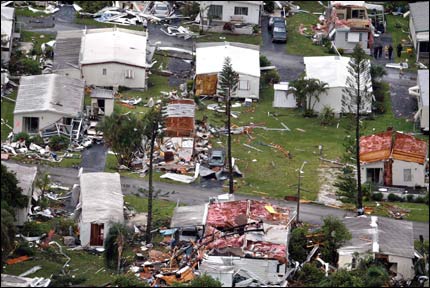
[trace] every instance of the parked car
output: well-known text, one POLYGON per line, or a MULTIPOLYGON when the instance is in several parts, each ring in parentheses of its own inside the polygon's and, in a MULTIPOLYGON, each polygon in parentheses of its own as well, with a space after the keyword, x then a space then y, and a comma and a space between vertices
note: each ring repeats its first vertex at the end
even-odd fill
POLYGON ((222 149, 213 149, 210 155, 209 159, 209 163, 208 163, 210 167, 223 166, 224 166, 225 162, 225 151, 222 149))
POLYGON ((169 16, 170 12, 170 8, 168 4, 165 2, 157 2, 159 1, 155 2, 153 7, 152 10, 152 14, 157 17, 161 18, 165 18, 169 16))
POLYGON ((277 22, 278 23, 274 23, 272 34, 272 42, 281 42, 286 43, 287 41, 287 32, 286 28, 285 23, 277 22))
POLYGON ((277 23, 284 23, 282 24, 286 25, 285 20, 285 18, 281 17, 270 17, 269 21, 268 26, 269 31, 272 31, 273 29, 274 24, 277 23))

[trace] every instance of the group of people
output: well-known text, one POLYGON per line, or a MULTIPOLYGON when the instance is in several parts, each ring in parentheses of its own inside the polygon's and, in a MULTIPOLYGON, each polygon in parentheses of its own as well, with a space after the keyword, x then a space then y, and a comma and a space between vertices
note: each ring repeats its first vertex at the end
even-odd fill
MULTIPOLYGON (((386 59, 387 57, 390 61, 392 58, 392 54, 394 49, 392 45, 390 44, 384 47, 379 43, 380 44, 375 44, 373 48, 373 55, 375 59, 381 58, 383 49, 385 50, 386 59)), ((401 43, 399 43, 396 48, 397 48, 397 55, 400 59, 403 48, 403 47, 401 43)))

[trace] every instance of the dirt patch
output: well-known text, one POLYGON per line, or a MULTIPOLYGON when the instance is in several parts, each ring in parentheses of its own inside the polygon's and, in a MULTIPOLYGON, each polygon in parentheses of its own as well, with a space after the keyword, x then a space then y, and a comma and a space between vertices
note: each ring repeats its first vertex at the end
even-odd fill
POLYGON ((325 205, 340 207, 343 203, 336 199, 336 187, 333 186, 338 176, 341 172, 339 168, 325 165, 321 165, 318 169, 318 174, 322 184, 319 192, 317 201, 325 205))

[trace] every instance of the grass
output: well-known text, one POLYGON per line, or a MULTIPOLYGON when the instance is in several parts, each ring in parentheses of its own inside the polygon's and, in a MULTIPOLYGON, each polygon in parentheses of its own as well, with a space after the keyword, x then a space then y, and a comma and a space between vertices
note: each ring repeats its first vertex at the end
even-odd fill
MULTIPOLYGON (((396 206, 411 211, 404 218, 404 220, 423 222, 429 222, 429 207, 427 204, 419 203, 397 202, 381 202, 396 206)), ((362 204, 366 207, 370 207, 374 209, 372 215, 384 216, 389 217, 389 214, 387 209, 383 204, 377 207, 375 202, 365 202, 362 204)), ((354 210, 356 205, 352 204, 347 204, 343 207, 345 208, 354 210)))
POLYGON ((288 39, 286 46, 286 50, 288 54, 308 56, 320 56, 329 55, 325 47, 313 44, 311 39, 300 34, 299 31, 300 24, 304 24, 310 31, 311 25, 315 25, 318 21, 318 15, 311 14, 314 12, 323 12, 324 8, 315 1, 295 1, 294 3, 300 6, 301 9, 305 10, 310 12, 310 14, 306 13, 298 13, 294 15, 287 18, 288 39))
MULTIPOLYGON (((157 199, 153 199, 153 211, 154 223, 165 223, 170 220, 173 214, 173 211, 176 206, 176 203, 170 201, 157 199)), ((126 202, 138 212, 142 213, 143 212, 148 212, 148 200, 149 199, 134 195, 126 195, 123 200, 126 202)), ((156 227, 158 226, 153 226, 156 227)))
MULTIPOLYGON (((42 18, 48 16, 48 14, 41 12, 34 12, 30 10, 26 7, 22 8, 15 8, 15 13, 17 16, 21 16, 37 18, 42 18)), ((46 8, 42 7, 37 7, 34 9, 39 9, 43 10, 46 8)))
MULTIPOLYGON (((83 251, 70 251, 63 247, 63 250, 71 259, 67 268, 71 275, 75 275, 77 277, 84 277, 87 279, 81 285, 88 287, 100 286, 114 279, 114 274, 110 273, 110 271, 104 269, 99 270, 104 267, 104 260, 103 255, 92 255, 83 251)), ((28 270, 37 265, 41 266, 43 268, 30 276, 31 277, 39 277, 50 278, 52 274, 61 274, 61 269, 67 258, 58 254, 49 254, 46 252, 41 250, 37 250, 32 260, 6 266, 4 273, 15 275, 18 275, 28 270)), ((58 249, 55 245, 55 250, 58 251, 58 249)), ((61 239, 56 241, 61 243, 61 239)))
POLYGON ((225 42, 223 41, 232 42, 237 42, 249 44, 258 45, 258 46, 262 44, 262 39, 261 34, 257 35, 246 35, 232 34, 228 34, 209 32, 205 32, 204 36, 196 39, 197 42, 225 42))
MULTIPOLYGON (((13 119, 13 112, 15 108, 15 102, 13 102, 2 97, 1 106, 1 117, 2 121, 1 130, 1 140, 4 141, 12 130, 4 124, 3 123, 3 119, 9 126, 13 127, 14 124, 13 119)), ((17 95, 17 91, 15 90, 9 95, 7 95, 7 97, 15 100, 17 95)))
MULTIPOLYGON (((393 52, 395 62, 399 63, 400 62, 404 62, 407 58, 409 64, 410 70, 416 71, 417 67, 415 66, 416 58, 415 51, 409 55, 406 52, 406 48, 403 44, 403 50, 401 54, 401 58, 397 57, 396 46, 397 48, 398 43, 403 43, 402 39, 409 43, 409 33, 404 33, 402 30, 409 32, 409 17, 403 18, 402 16, 386 15, 387 27, 387 32, 391 33, 392 39, 392 45, 394 49, 393 52)), ((411 44, 410 48, 413 48, 413 45, 411 44)))
POLYGON ((75 23, 77 24, 95 27, 99 28, 103 28, 118 27, 126 29, 134 30, 143 31, 145 30, 143 26, 144 25, 122 25, 118 23, 116 24, 105 23, 99 22, 95 20, 92 18, 84 18, 76 17, 75 19, 75 23))
POLYGON ((20 41, 25 42, 31 42, 34 44, 33 48, 35 52, 38 56, 42 54, 41 45, 52 40, 55 40, 55 35, 51 34, 46 34, 28 31, 21 31, 21 37, 20 41))

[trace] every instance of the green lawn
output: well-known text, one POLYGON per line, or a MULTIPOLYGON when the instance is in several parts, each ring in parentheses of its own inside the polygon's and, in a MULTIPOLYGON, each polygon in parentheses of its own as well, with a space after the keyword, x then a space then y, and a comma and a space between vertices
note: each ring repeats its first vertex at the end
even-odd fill
MULTIPOLYGON (((84 251, 69 251, 65 246, 63 248, 64 253, 68 255, 71 259, 69 263, 70 266, 66 268, 71 274, 77 277, 85 277, 87 280, 80 285, 89 287, 100 286, 114 279, 112 274, 104 269, 104 260, 103 255, 92 255, 84 251)), ((50 258, 45 251, 36 250, 36 254, 32 260, 27 261, 12 265, 7 265, 3 273, 18 275, 28 270, 37 265, 41 266, 43 268, 28 277, 41 277, 50 278, 53 273, 57 275, 61 273, 61 269, 67 259, 59 254, 53 254, 50 258)), ((58 252, 58 247, 54 245, 53 248, 58 252)), ((61 243, 61 239, 56 241, 61 243)))
MULTIPOLYGON (((1 106, 1 119, 5 121, 9 126, 13 127, 14 123, 13 122, 13 113, 15 106, 15 102, 6 99, 2 99, 1 106)), ((8 127, 2 123, 1 128, 1 141, 6 140, 8 134, 13 130, 8 127)), ((12 99, 16 99, 17 91, 14 91, 9 95, 7 97, 12 99)))
POLYGON ((28 31, 21 31, 21 36, 20 41, 25 42, 31 42, 34 44, 34 48, 33 48, 36 52, 37 55, 41 55, 42 51, 41 50, 41 44, 48 42, 52 40, 55 40, 55 35, 51 34, 46 34, 28 31))
POLYGON ((209 32, 205 32, 204 36, 202 36, 196 39, 197 42, 225 42, 223 41, 232 42, 237 42, 256 45, 261 45, 262 43, 262 39, 261 34, 257 35, 249 35, 229 34, 215 33, 209 32))
MULTIPOLYGON (((33 12, 26 7, 24 8, 15 8, 15 12, 16 16, 21 16, 37 18, 42 18, 48 16, 48 14, 41 12, 33 12)), ((37 9, 44 10, 44 7, 38 7, 34 8, 37 9)))
MULTIPOLYGON (((397 57, 396 47, 400 42, 401 44, 403 39, 409 42, 409 17, 403 18, 402 16, 386 15, 387 27, 387 32, 391 33, 392 37, 392 44, 394 49, 393 53, 395 62, 404 62, 407 58, 411 70, 415 70, 415 72, 417 68, 415 65, 416 60, 415 52, 409 55, 406 52, 406 46, 403 47, 403 51, 400 58, 397 57)), ((413 49, 413 45, 409 47, 413 49)))
POLYGON ((323 12, 324 8, 315 1, 294 1, 294 5, 295 4, 299 5, 301 9, 311 12, 311 13, 298 13, 294 15, 287 18, 288 39, 286 46, 286 50, 288 54, 308 56, 320 56, 329 55, 325 47, 313 44, 311 39, 300 34, 299 31, 300 24, 304 24, 308 31, 310 31, 311 25, 315 25, 318 21, 318 15, 312 14, 314 12, 323 12))
MULTIPOLYGON (((154 223, 163 223, 167 224, 170 220, 173 214, 173 211, 176 206, 175 202, 165 200, 155 199, 153 201, 153 211, 154 223)), ((138 212, 148 212, 148 202, 146 197, 144 198, 139 196, 133 195, 126 195, 123 200, 132 207, 138 212)), ((153 226, 156 227, 158 226, 153 226)))

